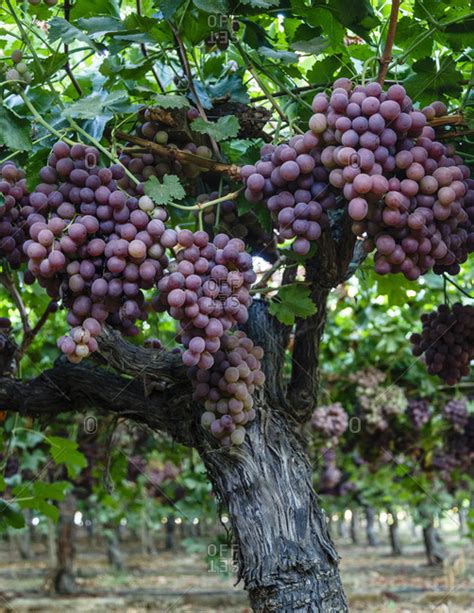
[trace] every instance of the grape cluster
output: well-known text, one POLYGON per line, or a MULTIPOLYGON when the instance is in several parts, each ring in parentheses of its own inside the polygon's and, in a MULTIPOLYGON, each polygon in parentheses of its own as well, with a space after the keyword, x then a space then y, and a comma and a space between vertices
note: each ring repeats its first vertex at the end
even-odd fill
POLYGON ((26 83, 31 83, 33 77, 29 70, 27 64, 21 60, 23 60, 23 54, 21 50, 15 49, 11 55, 11 59, 14 65, 13 67, 6 70, 5 77, 6 81, 18 81, 26 83))
POLYGON ((321 456, 322 460, 322 465, 319 477, 319 482, 318 491, 322 493, 331 493, 340 483, 343 477, 342 471, 338 469, 336 463, 336 452, 332 449, 327 449, 323 451, 321 456))
POLYGON ((303 136, 297 136, 291 139, 288 144, 282 144, 275 147, 269 144, 264 145, 261 150, 261 159, 254 165, 244 165, 241 170, 241 177, 246 186, 245 196, 249 202, 258 202, 264 200, 273 220, 278 224, 280 241, 295 238, 292 248, 297 253, 302 255, 307 254, 311 246, 310 241, 316 241, 320 236, 322 231, 328 224, 327 210, 336 207, 336 199, 327 182, 329 172, 321 165, 320 155, 316 147, 319 141, 310 131, 303 136))
POLYGON ((428 400, 424 399, 416 399, 408 401, 407 414, 410 420, 414 427, 418 430, 422 428, 430 419, 431 414, 430 409, 430 404, 428 400))
MULTIPOLYGON (((143 183, 151 177, 154 176, 161 180, 166 174, 172 174, 191 179, 198 177, 205 169, 192 164, 185 163, 167 157, 165 158, 155 152, 123 153, 119 158, 121 163, 136 177, 143 183)), ((140 117, 143 121, 136 130, 138 136, 167 147, 171 150, 180 148, 207 159, 212 158, 212 152, 206 145, 197 146, 191 142, 180 143, 170 142, 168 133, 160 123, 151 119, 152 111, 146 109, 140 117)), ((134 195, 139 195, 143 193, 143 185, 135 186, 125 174, 118 182, 119 187, 134 195)))
POLYGON ((118 188, 117 183, 123 176, 124 170, 119 164, 108 168, 98 166, 99 153, 96 149, 82 145, 69 146, 61 141, 54 145, 47 165, 40 172, 41 182, 29 198, 29 206, 22 209, 27 213, 30 239, 24 243, 24 250, 28 258, 28 269, 53 298, 61 298, 68 311, 67 320, 72 329, 70 335, 60 338, 58 345, 71 361, 78 362, 97 348, 96 337, 100 334, 102 323, 107 322, 130 336, 138 333, 134 320, 146 318, 146 308, 143 290, 152 288, 161 277, 168 262, 160 238, 165 232, 166 211, 156 208, 148 196, 130 197, 118 188))
POLYGON ((347 413, 340 403, 334 403, 329 405, 317 407, 312 414, 311 423, 312 429, 326 438, 337 439, 345 432, 348 426, 348 415, 347 413))
MULTIPOLYGON (((253 211, 248 211, 240 214, 238 210, 236 199, 229 199, 216 204, 212 206, 205 207, 202 211, 202 216, 204 227, 208 233, 213 234, 220 232, 224 233, 234 238, 238 238, 245 239, 246 244, 268 256, 271 250, 269 247, 272 242, 273 238, 272 234, 262 227, 262 225, 253 211)), ((205 203, 219 198, 219 192, 213 192, 209 194, 200 194, 196 200, 200 203, 205 203)), ((197 220, 199 217, 199 211, 197 210, 193 212, 197 220)))
POLYGON ((451 399, 443 408, 443 415, 453 426, 458 432, 463 432, 468 422, 469 414, 468 416, 467 401, 464 397, 459 399, 451 399))
POLYGON ((245 245, 243 241, 235 238, 231 239, 225 234, 218 234, 211 242, 207 233, 203 231, 178 230, 167 229, 161 236, 161 245, 177 248, 176 260, 170 264, 169 271, 158 283, 159 295, 153 304, 156 310, 168 310, 171 316, 180 322, 179 338, 186 349, 182 355, 185 366, 197 366, 201 369, 210 369, 214 362, 213 355, 220 349, 222 336, 234 325, 246 323, 248 316, 248 308, 252 302, 249 290, 256 277, 252 267, 252 257, 245 252, 245 245))
POLYGON ((24 172, 16 167, 12 162, 8 162, 0 167, 0 193, 3 197, 0 206, 0 260, 5 259, 12 268, 17 269, 24 260, 23 244, 27 236, 26 217, 23 210, 28 210, 29 200, 24 172))
POLYGON ((402 388, 394 384, 388 385, 384 384, 386 380, 386 375, 375 368, 371 368, 356 374, 354 378, 357 382, 356 394, 362 411, 363 418, 366 423, 369 430, 375 431, 376 430, 383 431, 388 428, 390 418, 403 413, 407 407, 407 400, 404 392, 402 388))
POLYGON ((437 140, 434 130, 426 125, 427 117, 444 114, 447 109, 440 103, 435 103, 421 112, 413 109, 412 102, 401 85, 392 85, 385 93, 377 82, 354 87, 348 79, 342 78, 335 82, 330 97, 324 93, 317 94, 312 102, 313 115, 309 121, 309 132, 275 148, 266 144, 261 151, 261 159, 253 166, 244 166, 240 173, 246 186, 245 197, 252 202, 264 200, 279 228, 281 240, 296 238, 292 246, 298 254, 308 253, 311 241, 317 241, 327 223, 325 211, 341 203, 353 221, 353 232, 365 239, 364 248, 367 252, 375 250, 375 271, 380 274, 401 272, 412 281, 432 269, 437 273, 448 272, 456 274, 469 253, 474 250, 474 191, 468 168, 459 156, 437 140))
POLYGON ((451 307, 441 304, 436 311, 421 316, 422 330, 421 334, 413 334, 410 339, 413 346, 412 351, 415 356, 424 356, 428 371, 431 375, 437 375, 449 385, 454 385, 464 376, 469 374, 470 362, 474 357, 474 307, 457 303, 451 307))
POLYGON ((260 361, 263 357, 263 349, 255 345, 242 331, 237 331, 233 334, 225 333, 221 340, 221 350, 215 353, 213 366, 209 369, 194 366, 188 372, 193 383, 195 399, 204 403, 205 410, 201 418, 201 425, 210 431, 218 439, 223 446, 238 445, 243 443, 245 436, 244 426, 255 418, 255 411, 252 395, 257 388, 262 386, 265 380, 260 361))

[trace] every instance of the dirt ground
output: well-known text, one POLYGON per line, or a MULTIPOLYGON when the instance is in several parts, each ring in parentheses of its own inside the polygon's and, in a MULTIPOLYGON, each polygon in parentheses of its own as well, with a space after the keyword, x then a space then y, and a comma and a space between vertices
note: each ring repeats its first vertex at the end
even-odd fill
MULTIPOLYGON (((67 611, 71 613, 115 611, 134 613, 157 610, 161 613, 250 613, 247 597, 241 586, 236 586, 231 563, 226 557, 228 549, 222 548, 223 557, 206 558, 207 553, 218 553, 218 546, 212 545, 212 539, 185 539, 172 551, 165 551, 162 543, 158 541, 158 552, 153 555, 142 555, 139 543, 130 540, 121 544, 125 565, 125 571, 112 571, 108 565, 104 544, 95 538, 91 540, 82 535, 78 541, 77 570, 78 593, 71 597, 55 597, 48 594, 47 587, 51 571, 48 565, 46 541, 35 542, 32 547, 33 556, 25 561, 21 559, 15 542, 0 541, 0 611, 20 613, 67 611)), ((471 543, 453 534, 446 536, 450 554, 444 569, 427 567, 419 535, 403 534, 404 556, 392 558, 386 541, 377 547, 355 546, 346 539, 335 538, 341 557, 341 572, 351 611, 369 613, 410 613, 415 612, 454 613, 474 611, 474 555, 471 543)))

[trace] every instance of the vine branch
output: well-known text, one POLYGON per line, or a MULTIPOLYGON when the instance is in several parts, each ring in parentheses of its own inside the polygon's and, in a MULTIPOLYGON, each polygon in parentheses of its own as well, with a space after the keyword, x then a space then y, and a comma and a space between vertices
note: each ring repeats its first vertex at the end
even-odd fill
POLYGON ((384 83, 392 57, 392 51, 397 25, 399 8, 402 0, 393 0, 390 13, 389 24, 385 46, 382 56, 380 59, 380 67, 377 79, 377 82, 382 85, 384 83))
POLYGON ((236 181, 240 175, 240 169, 237 165, 218 162, 197 155, 185 150, 173 149, 163 145, 149 141, 143 138, 120 131, 115 131, 114 134, 118 139, 139 145, 148 151, 154 152, 162 156, 191 164, 210 171, 227 174, 236 181))
MULTIPOLYGON (((67 59, 64 68, 65 71, 69 77, 73 86, 80 97, 84 94, 71 68, 69 60, 69 45, 64 43, 64 52, 67 56, 67 59)), ((64 0, 64 17, 65 21, 69 22, 70 16, 70 8, 71 10, 70 0, 64 0)))
MULTIPOLYGON (((161 82, 157 71, 155 67, 151 65, 151 71, 162 93, 165 93, 165 89, 161 82)), ((147 58, 149 57, 147 48, 145 43, 141 43, 140 46, 141 52, 144 57, 147 58)), ((140 18, 142 15, 141 0, 136 0, 136 8, 137 14, 140 18)))

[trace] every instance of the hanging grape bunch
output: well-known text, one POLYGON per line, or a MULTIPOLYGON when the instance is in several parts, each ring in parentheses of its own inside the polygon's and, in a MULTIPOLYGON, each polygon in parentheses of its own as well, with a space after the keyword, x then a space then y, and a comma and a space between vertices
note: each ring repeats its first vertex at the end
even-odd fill
POLYGON ((5 80, 10 81, 17 82, 30 83, 32 80, 32 76, 30 72, 27 65, 23 60, 23 53, 20 49, 15 49, 10 56, 14 66, 11 68, 7 68, 5 74, 5 80))
POLYGON ((341 481, 343 476, 341 470, 338 469, 336 465, 336 452, 332 449, 327 449, 323 451, 321 456, 322 460, 322 465, 319 477, 318 491, 322 493, 329 493, 337 487, 341 481))
POLYGON ((420 430, 430 419, 431 414, 430 411, 430 404, 428 400, 424 399, 417 399, 408 401, 407 414, 409 419, 415 428, 415 429, 420 430))
POLYGON ((292 249, 301 254, 308 253, 312 241, 317 241, 327 223, 324 211, 336 206, 336 196, 353 221, 353 232, 365 239, 364 247, 367 252, 375 250, 375 271, 380 274, 401 272, 412 281, 432 269, 437 273, 448 272, 455 275, 469 253, 474 250, 474 194, 468 168, 458 156, 436 139, 435 131, 426 124, 426 118, 445 114, 446 109, 442 103, 434 103, 421 112, 413 109, 412 102, 401 85, 393 85, 384 93, 378 83, 353 87, 349 79, 336 80, 330 97, 324 93, 316 94, 312 106, 314 114, 309 121, 309 131, 277 147, 266 145, 262 148, 260 161, 254 166, 243 166, 241 175, 246 187, 245 195, 250 202, 264 201, 278 225, 281 240, 295 238, 292 249))
POLYGON ((5 259, 13 269, 17 269, 25 258, 23 251, 23 244, 27 235, 26 217, 25 213, 28 209, 29 200, 24 172, 16 167, 12 162, 7 162, 0 167, 0 260, 5 259))
POLYGON ((468 422, 469 417, 466 398, 452 399, 443 407, 443 414, 444 418, 451 423, 454 429, 459 432, 463 432, 468 422))
POLYGON ((196 366, 190 368, 189 375, 193 383, 195 399, 204 403, 205 410, 201 418, 201 425, 207 429, 225 446, 242 444, 245 438, 245 425, 255 419, 254 401, 252 396, 257 388, 261 387, 265 380, 260 361, 264 357, 262 348, 255 346, 252 341, 242 331, 238 331, 233 334, 226 332, 221 339, 221 348, 214 356, 214 364, 210 369, 200 368, 196 366))
POLYGON ((390 418, 403 413, 407 406, 407 401, 403 389, 394 384, 386 385, 386 375, 374 367, 358 373, 352 379, 357 382, 356 394, 362 411, 362 416, 369 429, 373 431, 377 430, 383 431, 388 428, 390 418))
MULTIPOLYGON (((268 256, 270 252, 269 246, 272 241, 272 235, 263 228, 261 223, 251 210, 239 215, 236 198, 225 200, 213 206, 206 207, 202 211, 202 216, 204 227, 211 235, 220 232, 227 234, 231 237, 245 239, 246 244, 268 256)), ((210 194, 200 194, 197 199, 197 203, 205 203, 219 198, 219 192, 213 192, 210 194)), ((196 219, 199 219, 199 212, 197 209, 194 213, 196 219)))
POLYGON ((312 429, 326 439, 332 439, 336 442, 346 430, 348 426, 348 415, 347 413, 340 403, 332 403, 334 404, 317 407, 312 414, 311 423, 312 429))
POLYGON ((429 374, 436 375, 450 385, 454 385, 459 382, 462 377, 469 374, 471 361, 474 357, 474 306, 457 303, 451 307, 447 305, 440 305, 436 311, 421 316, 422 332, 413 334, 410 339, 413 346, 412 351, 414 356, 424 356, 429 374))
POLYGON ((168 262, 160 238, 165 230, 166 212, 158 207, 153 209, 153 219, 149 218, 150 200, 146 195, 139 198, 129 197, 117 187, 117 181, 123 177, 124 169, 118 165, 107 168, 98 166, 99 153, 95 148, 79 145, 69 146, 61 141, 54 145, 47 166, 40 171, 41 182, 29 197, 28 220, 30 238, 23 246, 28 259, 28 268, 52 298, 60 298, 68 310, 67 321, 72 329, 70 334, 61 338, 57 344, 72 362, 78 362, 98 348, 96 338, 100 333, 103 322, 107 322, 128 335, 137 335, 136 319, 146 319, 146 306, 142 290, 152 288, 161 277, 168 262))
MULTIPOLYGON (((139 181, 144 182, 154 175, 160 180, 167 174, 174 174, 193 180, 205 170, 193 164, 185 163, 161 155, 154 152, 131 152, 120 155, 120 161, 139 181)), ((209 160, 212 156, 212 152, 207 146, 203 145, 198 146, 191 142, 172 142, 165 127, 158 122, 151 119, 152 113, 148 108, 139 117, 140 123, 136 131, 138 136, 167 147, 171 150, 179 148, 209 160)), ((143 195, 143 185, 136 186, 125 174, 117 184, 129 193, 135 195, 143 195)), ((196 111, 196 109, 191 109, 187 112, 196 111)))
POLYGON ((186 349, 183 354, 183 361, 186 366, 197 366, 202 369, 211 368, 214 362, 213 356, 220 348, 220 340, 225 332, 238 323, 242 324, 247 321, 251 297, 248 289, 256 279, 252 266, 252 257, 245 252, 245 244, 239 239, 232 239, 224 234, 218 234, 211 243, 207 233, 203 231, 192 232, 188 230, 176 230, 168 229, 161 235, 161 245, 177 249, 176 260, 170 266, 170 271, 158 283, 159 295, 154 304, 156 310, 168 310, 171 316, 180 322, 179 338, 186 349))

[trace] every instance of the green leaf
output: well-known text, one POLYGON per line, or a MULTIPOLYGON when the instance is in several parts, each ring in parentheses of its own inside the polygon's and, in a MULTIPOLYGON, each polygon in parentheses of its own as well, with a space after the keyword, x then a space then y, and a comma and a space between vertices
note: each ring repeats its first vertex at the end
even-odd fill
POLYGON ((103 94, 91 94, 93 95, 78 100, 64 109, 64 114, 73 118, 90 119, 95 119, 105 110, 110 112, 111 117, 113 113, 113 106, 128 101, 128 96, 126 92, 122 90, 116 90, 107 95, 103 94))
POLYGON ((303 285, 297 285, 293 285, 280 288, 276 297, 271 302, 269 306, 269 312, 273 315, 281 322, 286 325, 294 325, 296 318, 306 318, 316 313, 316 306, 310 298, 310 288, 303 285))
POLYGON ((100 47, 93 42, 89 37, 76 27, 69 22, 62 18, 57 17, 53 17, 49 24, 49 28, 48 37, 51 42, 54 42, 58 40, 66 44, 70 44, 79 40, 96 51, 100 52, 100 47))
POLYGON ((164 175, 162 184, 154 175, 144 184, 144 193, 150 197, 156 205, 164 205, 169 204, 177 200, 183 199, 186 193, 179 179, 176 175, 164 175))
POLYGON ((199 9, 207 13, 217 13, 225 16, 229 10, 227 0, 193 0, 193 4, 199 9))
POLYGON ((256 8, 262 8, 264 9, 279 6, 280 2, 280 0, 241 0, 241 4, 247 5, 256 8))
POLYGON ((410 58, 419 59, 430 55, 433 45, 433 36, 428 36, 422 40, 419 40, 423 34, 429 31, 418 22, 407 16, 403 16, 398 22, 395 39, 395 45, 404 50, 410 49, 410 58))
POLYGON ((407 301, 407 296, 406 291, 417 286, 412 282, 407 280, 402 274, 378 275, 374 273, 374 277, 377 281, 377 288, 379 293, 382 294, 387 295, 389 304, 392 305, 404 305, 407 301))
POLYGON ((78 444, 74 441, 59 437, 49 437, 47 440, 50 446, 50 450, 52 457, 56 464, 64 464, 70 477, 76 476, 79 471, 87 466, 87 461, 85 457, 81 452, 77 450, 78 444))
POLYGON ((180 5, 182 0, 159 0, 156 3, 157 7, 159 8, 165 19, 169 19, 173 16, 177 9, 180 5))
POLYGON ((67 481, 59 481, 52 483, 48 483, 40 481, 36 481, 33 485, 33 493, 37 498, 44 499, 48 499, 53 500, 60 501, 64 499, 65 488, 69 485, 67 481))
POLYGON ((59 518, 59 509, 55 505, 51 504, 44 500, 39 500, 41 501, 36 501, 33 508, 42 514, 52 519, 56 524, 59 518))
POLYGON ((157 107, 162 108, 171 108, 175 109, 188 108, 190 107, 190 103, 185 96, 177 95, 173 95, 159 94, 154 97, 154 102, 157 107))
POLYGON ((286 50, 282 50, 274 49, 269 47, 263 46, 258 49, 259 54, 265 57, 286 63, 294 63, 298 61, 298 57, 297 54, 286 50))
POLYGON ((102 16, 96 17, 84 18, 77 20, 77 25, 91 35, 104 34, 112 32, 119 32, 124 30, 124 25, 121 20, 114 17, 102 16))
POLYGON ((28 151, 32 149, 31 136, 31 121, 21 118, 11 110, 2 105, 0 108, 0 143, 12 150, 17 151, 28 151))
POLYGON ((317 36, 313 38, 308 40, 296 40, 291 43, 291 48, 302 53, 316 55, 320 54, 324 50, 329 47, 330 43, 328 40, 321 36, 317 36))
POLYGON ((17 510, 7 501, 3 499, 0 499, 0 527, 6 528, 8 526, 18 529, 25 527, 25 522, 22 513, 17 510))
POLYGON ((217 122, 208 122, 201 118, 199 118, 193 121, 192 126, 193 131, 211 136, 215 140, 219 142, 220 141, 236 137, 240 128, 239 120, 234 116, 228 115, 230 116, 220 117, 217 122))
POLYGON ((98 15, 110 15, 119 18, 120 14, 119 4, 118 0, 81 0, 74 2, 71 12, 71 18, 73 21, 82 17, 84 18, 95 17, 98 15))
POLYGON ((414 63, 412 67, 415 74, 404 81, 404 85, 413 100, 419 102, 421 106, 428 104, 434 100, 446 98, 446 96, 455 97, 459 97, 462 93, 462 87, 460 83, 463 78, 462 73, 456 68, 456 64, 452 57, 445 57, 440 60, 439 67, 432 57, 427 57, 414 63))
POLYGON ((46 148, 43 148, 37 151, 33 154, 28 156, 27 164, 25 168, 26 172, 27 187, 30 192, 34 190, 38 184, 39 180, 39 174, 41 169, 45 164, 47 160, 50 153, 50 147, 46 148))

